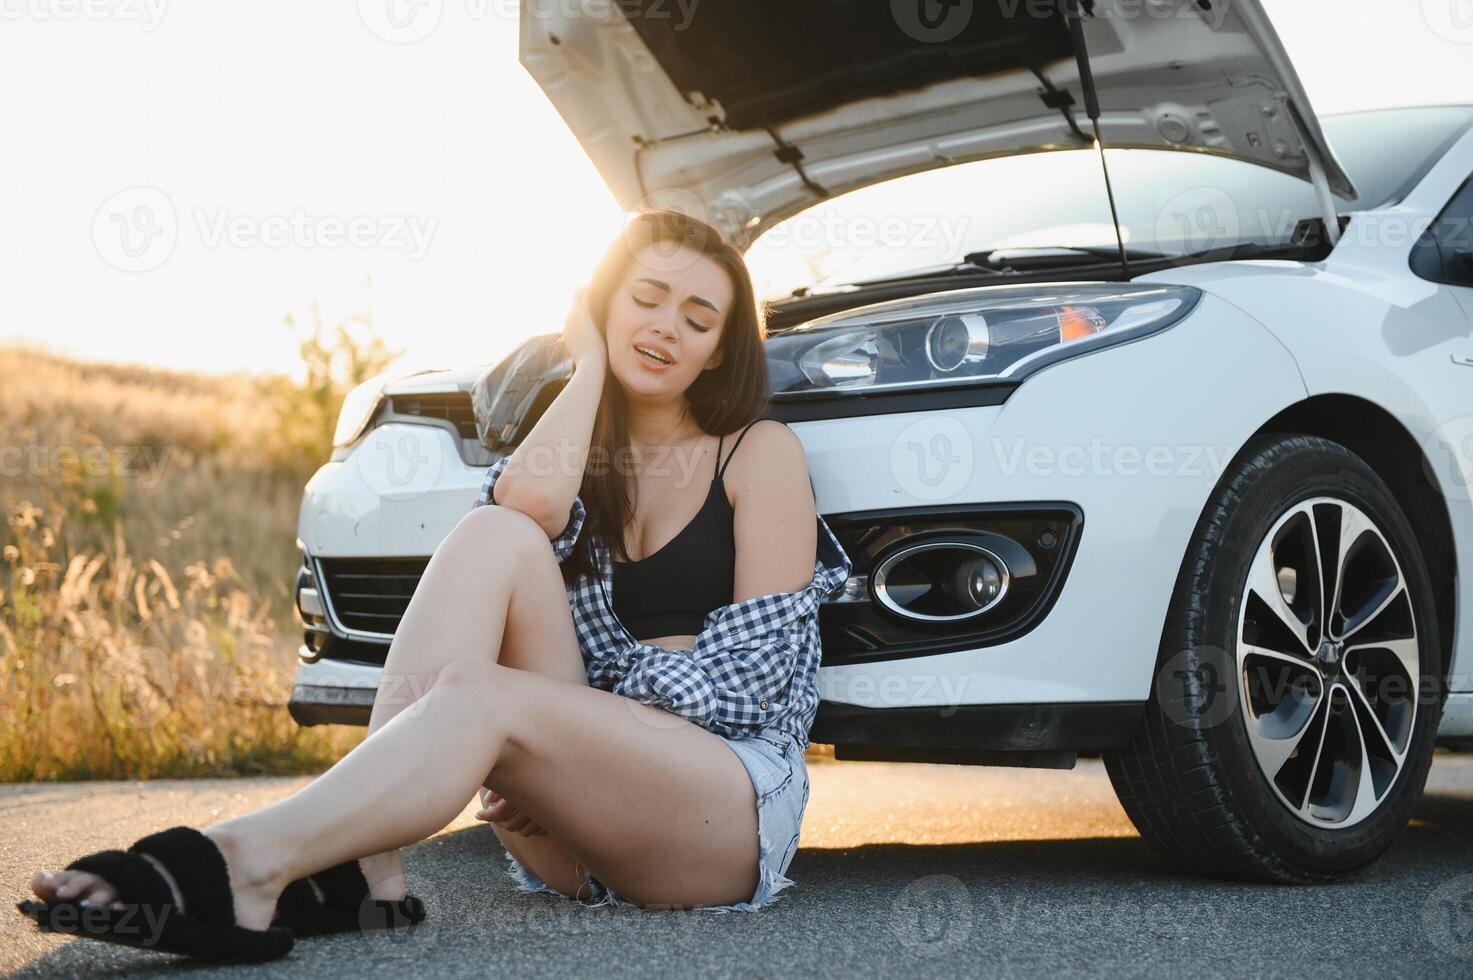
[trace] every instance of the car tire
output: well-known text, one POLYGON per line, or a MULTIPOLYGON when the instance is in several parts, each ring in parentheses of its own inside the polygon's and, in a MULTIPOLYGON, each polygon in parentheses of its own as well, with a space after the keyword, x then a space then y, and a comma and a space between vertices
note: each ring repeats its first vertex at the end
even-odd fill
POLYGON ((1181 567, 1164 625, 1156 674, 1142 723, 1128 744, 1103 754, 1106 769, 1124 808, 1144 839, 1179 869, 1218 876, 1292 883, 1320 883, 1344 877, 1376 860, 1405 828, 1425 783, 1442 706, 1440 638, 1431 582, 1412 529, 1389 488, 1362 459, 1340 444, 1314 436, 1274 434, 1255 438, 1240 452, 1208 501, 1181 567))

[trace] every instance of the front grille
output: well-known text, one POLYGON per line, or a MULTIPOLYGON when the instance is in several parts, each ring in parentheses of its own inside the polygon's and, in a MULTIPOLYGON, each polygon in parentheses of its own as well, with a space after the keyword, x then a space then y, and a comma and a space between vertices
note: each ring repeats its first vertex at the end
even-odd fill
POLYGON ((319 563, 327 599, 339 623, 348 629, 377 634, 393 635, 428 563, 429 558, 320 558, 319 563))
POLYGON ((450 393, 394 395, 391 399, 392 410, 395 414, 448 420, 455 425, 461 437, 473 439, 478 437, 471 397, 468 392, 450 393))

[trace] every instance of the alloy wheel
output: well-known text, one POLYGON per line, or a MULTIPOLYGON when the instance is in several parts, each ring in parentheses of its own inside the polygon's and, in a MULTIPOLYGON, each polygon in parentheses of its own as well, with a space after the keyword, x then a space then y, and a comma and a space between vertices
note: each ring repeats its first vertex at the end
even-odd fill
POLYGON ((1279 800, 1299 818, 1319 828, 1348 828, 1375 812, 1404 769, 1420 701, 1420 651, 1413 606, 1402 570, 1384 534, 1364 512, 1349 502, 1331 497, 1317 497, 1298 503, 1275 522, 1256 550, 1244 584, 1236 634, 1236 661, 1243 718, 1253 753, 1279 800))

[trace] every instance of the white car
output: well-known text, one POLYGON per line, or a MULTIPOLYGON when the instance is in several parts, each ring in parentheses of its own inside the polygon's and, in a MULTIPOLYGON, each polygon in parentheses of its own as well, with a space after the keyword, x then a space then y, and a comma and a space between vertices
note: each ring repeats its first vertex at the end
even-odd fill
MULTIPOLYGON (((801 4, 764 19, 757 4, 700 6, 686 22, 668 5, 627 1, 572 18, 533 3, 522 15, 522 57, 622 203, 697 207, 761 260, 793 258, 794 236, 767 245, 817 203, 842 218, 967 219, 965 233, 941 247, 860 250, 856 266, 774 303, 770 319, 771 412, 803 440, 819 509, 853 560, 853 578, 823 610, 822 702, 812 736, 844 758, 1069 767, 1080 752, 1101 752, 1122 802, 1143 835, 1185 870, 1295 882, 1327 881, 1369 864, 1408 823, 1437 743, 1473 738, 1473 501, 1473 107, 1425 107, 1318 118, 1257 2, 1097 3, 1082 23, 1120 229, 1116 240, 1070 23, 988 4, 939 6, 940 19, 909 19, 906 4, 854 4, 838 23, 801 4), (885 216, 865 211, 865 185, 908 188, 885 216)), ((332 458, 305 487, 297 595, 307 634, 290 711, 302 723, 365 723, 392 633, 431 553, 477 497, 487 465, 518 443, 568 377, 549 333, 497 364, 374 379, 346 401, 332 458)))

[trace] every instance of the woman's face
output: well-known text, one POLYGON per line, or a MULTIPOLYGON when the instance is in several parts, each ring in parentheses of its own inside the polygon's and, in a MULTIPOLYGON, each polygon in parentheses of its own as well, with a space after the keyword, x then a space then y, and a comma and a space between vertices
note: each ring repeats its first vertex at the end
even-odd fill
POLYGON ((722 361, 721 336, 735 293, 725 270, 713 260, 685 247, 649 245, 637 250, 625 279, 611 294, 605 324, 610 368, 632 398, 660 399, 681 396, 703 371, 716 367, 722 361), (662 363, 640 349, 662 356, 670 363, 662 363))

